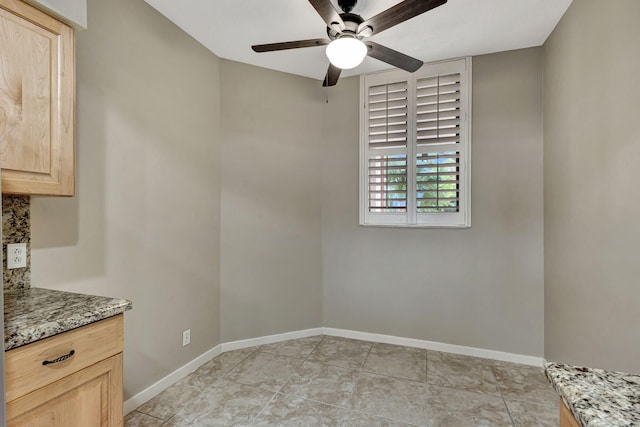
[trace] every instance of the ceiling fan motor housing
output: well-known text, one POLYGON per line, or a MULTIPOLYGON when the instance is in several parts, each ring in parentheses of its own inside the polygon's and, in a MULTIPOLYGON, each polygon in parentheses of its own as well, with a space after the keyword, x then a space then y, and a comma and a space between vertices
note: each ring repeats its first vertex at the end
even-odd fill
POLYGON ((342 36, 349 36, 353 37, 362 38, 358 33, 359 25, 365 20, 360 16, 355 14, 349 13, 341 13, 340 16, 345 24, 344 28, 340 29, 339 23, 332 23, 332 25, 327 27, 327 33, 330 39, 333 40, 342 36))

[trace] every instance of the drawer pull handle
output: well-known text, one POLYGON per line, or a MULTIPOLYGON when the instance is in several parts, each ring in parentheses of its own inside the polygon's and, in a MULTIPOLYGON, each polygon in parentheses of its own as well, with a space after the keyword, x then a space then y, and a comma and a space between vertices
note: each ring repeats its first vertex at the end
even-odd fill
POLYGON ((41 363, 46 366, 46 365, 58 363, 68 359, 71 357, 75 354, 75 350, 72 350, 67 354, 59 357, 55 359, 50 361, 46 360, 41 363))

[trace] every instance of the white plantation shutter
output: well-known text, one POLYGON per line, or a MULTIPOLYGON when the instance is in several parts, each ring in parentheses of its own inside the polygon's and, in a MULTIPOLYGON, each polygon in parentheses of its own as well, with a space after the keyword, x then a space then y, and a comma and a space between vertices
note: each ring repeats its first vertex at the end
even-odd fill
POLYGON ((416 168, 416 207, 417 213, 452 213, 459 212, 460 202, 459 186, 460 182, 460 152, 442 152, 440 153, 426 153, 417 155, 416 168))
POLYGON ((369 212, 380 213, 401 213, 406 216, 407 208, 407 154, 406 150, 408 138, 408 85, 406 81, 400 81, 381 84, 369 87, 367 98, 367 132, 368 206, 369 212))
POLYGON ((407 143, 408 126, 408 93, 407 82, 394 83, 372 86, 368 90, 368 143, 370 149, 377 149, 397 147, 406 147, 407 143))
POLYGON ((401 224, 407 221, 409 193, 408 167, 412 166, 408 159, 408 145, 410 133, 410 111, 409 82, 403 79, 395 80, 386 80, 367 86, 365 100, 365 146, 364 163, 366 189, 363 196, 366 210, 369 214, 387 222, 401 224))
POLYGON ((461 137, 461 73, 438 75, 416 79, 416 144, 418 148, 416 158, 416 214, 429 213, 456 213, 460 211, 460 151, 422 152, 422 147, 432 150, 445 145, 451 147, 459 144, 461 137))
POLYGON ((460 143, 460 73, 417 79, 416 94, 417 145, 420 146, 429 144, 460 143))
POLYGON ((377 156, 369 157, 368 162, 368 185, 369 211, 379 213, 400 212, 405 213, 407 210, 407 160, 406 155, 397 155, 393 156, 377 156))
POLYGON ((361 155, 360 223, 364 225, 470 227, 470 99, 471 89, 470 58, 432 64, 428 64, 413 74, 398 70, 362 76, 361 155))

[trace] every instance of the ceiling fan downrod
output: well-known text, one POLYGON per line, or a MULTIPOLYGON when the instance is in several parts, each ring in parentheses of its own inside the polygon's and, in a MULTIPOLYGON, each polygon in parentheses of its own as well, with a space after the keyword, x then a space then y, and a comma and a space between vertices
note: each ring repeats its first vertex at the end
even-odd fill
POLYGON ((338 0, 338 3, 340 7, 344 12, 345 13, 350 13, 352 9, 356 6, 357 0, 338 0))

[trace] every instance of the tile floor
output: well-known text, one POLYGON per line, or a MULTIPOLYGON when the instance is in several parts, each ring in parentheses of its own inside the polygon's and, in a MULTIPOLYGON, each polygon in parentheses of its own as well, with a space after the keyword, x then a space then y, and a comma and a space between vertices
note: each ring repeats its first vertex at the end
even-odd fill
POLYGON ((220 355, 127 416, 125 420, 125 427, 232 426, 450 426, 470 427, 477 426, 558 426, 558 398, 545 377, 541 368, 406 347, 325 336, 316 336, 229 352, 220 355))

